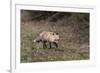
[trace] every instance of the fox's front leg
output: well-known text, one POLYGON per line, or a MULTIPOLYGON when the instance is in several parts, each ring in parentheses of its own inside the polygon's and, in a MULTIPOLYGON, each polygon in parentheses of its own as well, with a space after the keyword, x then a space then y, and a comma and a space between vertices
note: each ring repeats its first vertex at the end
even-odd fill
POLYGON ((54 43, 54 44, 56 47, 57 49, 58 47, 58 43, 54 43))

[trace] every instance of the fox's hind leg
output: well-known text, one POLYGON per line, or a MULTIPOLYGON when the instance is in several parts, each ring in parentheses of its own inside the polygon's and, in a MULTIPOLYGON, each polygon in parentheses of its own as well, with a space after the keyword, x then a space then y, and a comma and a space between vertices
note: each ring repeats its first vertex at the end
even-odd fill
POLYGON ((46 45, 46 41, 43 41, 43 48, 44 48, 48 47, 46 45))

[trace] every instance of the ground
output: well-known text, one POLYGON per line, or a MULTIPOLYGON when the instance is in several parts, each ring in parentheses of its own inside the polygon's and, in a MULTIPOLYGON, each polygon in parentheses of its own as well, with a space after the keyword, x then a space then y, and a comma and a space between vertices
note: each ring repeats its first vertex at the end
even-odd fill
POLYGON ((83 37, 87 37, 85 36, 83 36, 82 30, 77 28, 77 25, 73 26, 75 25, 59 25, 60 23, 60 21, 55 24, 53 23, 49 23, 44 20, 38 21, 32 20, 34 21, 30 20, 32 21, 28 21, 24 22, 26 21, 21 22, 21 62, 24 63, 33 62, 37 62, 54 61, 62 61, 81 60, 85 60, 89 59, 89 45, 88 41, 83 37), (60 36, 59 47, 57 48, 50 48, 52 49, 46 48, 44 49, 42 45, 42 43, 32 43, 32 39, 33 40, 38 36, 41 31, 49 31, 58 32, 60 36), (84 38, 86 42, 83 42, 84 38), (52 24, 53 24, 53 26, 49 25, 52 24), (82 36, 81 34, 82 32, 82 36))

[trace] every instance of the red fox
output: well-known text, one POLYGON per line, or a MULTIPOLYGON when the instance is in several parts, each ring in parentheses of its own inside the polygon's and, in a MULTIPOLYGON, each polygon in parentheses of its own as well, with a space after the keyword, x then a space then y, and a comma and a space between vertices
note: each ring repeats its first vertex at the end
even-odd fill
POLYGON ((42 42, 43 44, 43 48, 47 48, 46 42, 47 43, 48 42, 51 49, 52 47, 52 42, 56 47, 57 49, 58 45, 59 39, 59 34, 54 32, 44 31, 42 32, 41 32, 39 36, 35 39, 33 40, 34 44, 36 42, 40 43, 38 42, 42 42))

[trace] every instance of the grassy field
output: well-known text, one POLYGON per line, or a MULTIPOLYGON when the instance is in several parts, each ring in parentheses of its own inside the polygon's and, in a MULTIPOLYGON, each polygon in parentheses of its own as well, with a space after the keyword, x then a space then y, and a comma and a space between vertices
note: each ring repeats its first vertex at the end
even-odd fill
POLYGON ((89 59, 89 30, 87 26, 83 26, 82 23, 80 25, 76 23, 81 23, 79 22, 80 21, 76 22, 77 20, 72 17, 68 18, 70 19, 65 20, 66 18, 63 19, 53 23, 54 22, 49 22, 45 20, 41 20, 37 21, 36 20, 24 21, 21 22, 21 61, 22 63, 37 62, 54 61, 61 61, 78 60, 84 60, 89 59), (38 43, 32 43, 32 39, 33 40, 38 36, 40 32, 42 32, 43 31, 49 31, 58 32, 60 36, 59 47, 54 49, 54 48, 49 49, 47 48, 44 49, 42 43, 36 44, 38 43), (70 22, 66 22, 68 21, 70 20, 70 22), (74 20, 71 20, 72 19, 74 20), (67 25, 64 25, 65 24, 67 25))
POLYGON ((33 25, 33 22, 28 22, 26 23, 22 23, 21 28, 21 62, 33 62, 37 61, 35 62, 40 61, 52 61, 67 60, 74 60, 89 59, 89 49, 88 44, 82 44, 77 41, 79 41, 78 37, 77 39, 75 35, 74 37, 74 32, 72 35, 72 30, 70 30, 71 28, 69 27, 59 26, 61 27, 57 26, 53 27, 53 28, 49 26, 47 24, 47 26, 42 24, 38 26, 38 23, 36 23, 33 27, 32 23, 33 25), (59 48, 53 49, 48 49, 48 48, 46 49, 42 48, 42 43, 38 44, 34 43, 32 43, 32 39, 33 41, 38 35, 41 31, 45 31, 43 30, 50 31, 58 31, 60 34, 60 39, 61 37, 59 44, 59 48), (52 29, 54 28, 58 28, 56 29, 52 29), (74 39, 76 38, 77 40, 74 39), (69 29, 70 31, 69 33, 69 29))

